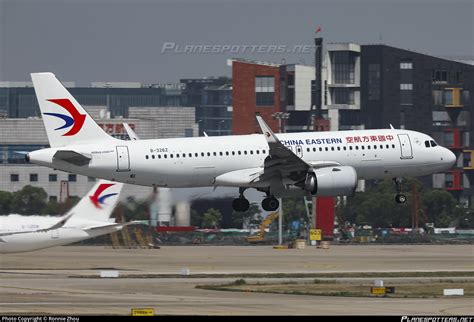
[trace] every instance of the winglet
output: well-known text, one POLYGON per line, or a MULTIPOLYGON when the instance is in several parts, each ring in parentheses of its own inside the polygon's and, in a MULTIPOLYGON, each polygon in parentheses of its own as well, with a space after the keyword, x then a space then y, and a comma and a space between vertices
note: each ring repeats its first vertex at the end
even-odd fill
POLYGON ((265 137, 267 141, 267 143, 278 143, 279 141, 271 129, 263 119, 259 113, 257 113, 256 116, 257 121, 261 129, 261 130, 265 137))

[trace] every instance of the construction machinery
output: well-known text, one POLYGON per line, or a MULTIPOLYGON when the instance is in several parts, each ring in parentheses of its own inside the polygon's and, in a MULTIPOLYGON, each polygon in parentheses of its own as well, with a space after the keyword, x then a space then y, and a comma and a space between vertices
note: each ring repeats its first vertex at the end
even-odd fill
POLYGON ((262 222, 259 227, 259 232, 255 235, 247 237, 247 241, 250 243, 257 243, 263 241, 265 237, 265 230, 274 220, 278 218, 279 214, 278 212, 273 212, 268 215, 262 222))

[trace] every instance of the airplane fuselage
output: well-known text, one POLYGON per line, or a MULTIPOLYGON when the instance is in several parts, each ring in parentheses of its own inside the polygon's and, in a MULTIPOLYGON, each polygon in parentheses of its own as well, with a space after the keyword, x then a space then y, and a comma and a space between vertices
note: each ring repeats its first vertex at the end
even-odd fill
MULTIPOLYGON (((265 160, 269 155, 269 148, 265 138, 261 133, 251 135, 165 139, 130 141, 114 140, 107 143, 72 145, 62 148, 55 148, 33 151, 28 156, 31 162, 66 171, 116 181, 140 185, 166 187, 197 187, 218 185, 243 186, 239 184, 220 184, 216 178, 229 172, 247 169, 263 168, 265 160), (53 157, 57 150, 71 150, 88 156, 92 159, 88 164, 79 166, 53 157)), ((381 129, 375 130, 308 132, 277 134, 278 139, 299 157, 309 164, 316 165, 327 162, 353 167, 356 171, 358 179, 391 178, 409 176, 421 176, 443 171, 451 167, 454 161, 452 152, 442 147, 429 145, 433 139, 422 133, 407 130, 381 129)), ((269 182, 260 182, 250 186, 266 186, 269 182)), ((291 183, 291 179, 284 179, 291 183)))
MULTIPOLYGON (((48 231, 40 231, 23 233, 4 236, 0 236, 0 253, 14 253, 34 251, 55 246, 64 245, 88 239, 113 232, 119 230, 115 227, 105 227, 98 229, 85 231, 82 227, 88 225, 85 221, 83 224, 78 223, 62 227, 48 231)), ((41 218, 38 216, 29 216, 12 215, 8 216, 0 216, 0 233, 18 232, 44 229, 52 225, 58 219, 55 217, 47 217, 41 218)))

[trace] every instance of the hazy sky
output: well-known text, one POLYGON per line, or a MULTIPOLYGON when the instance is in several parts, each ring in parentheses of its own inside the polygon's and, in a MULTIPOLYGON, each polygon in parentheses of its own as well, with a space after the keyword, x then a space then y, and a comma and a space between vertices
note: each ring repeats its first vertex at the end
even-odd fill
POLYGON ((188 45, 248 46, 257 45, 296 46, 313 45, 314 30, 320 25, 325 42, 383 43, 434 55, 453 55, 474 56, 474 2, 461 0, 430 0, 397 1, 393 0, 267 1, 258 0, 248 1, 156 1, 132 0, 126 1, 96 0, 0 0, 0 80, 26 81, 30 72, 49 71, 56 73, 62 81, 73 80, 83 85, 93 81, 175 82, 182 78, 230 75, 230 68, 226 66, 226 59, 234 57, 280 62, 284 59, 288 62, 313 63, 313 53, 252 53, 248 52, 195 54, 176 53, 172 49, 161 53, 164 43, 172 43, 183 48, 188 45))

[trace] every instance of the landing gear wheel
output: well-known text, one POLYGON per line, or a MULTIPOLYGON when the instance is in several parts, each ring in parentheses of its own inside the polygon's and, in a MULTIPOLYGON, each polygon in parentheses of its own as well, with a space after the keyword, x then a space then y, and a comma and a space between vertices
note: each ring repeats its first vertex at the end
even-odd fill
POLYGON ((407 198, 404 194, 397 194, 395 198, 395 201, 400 204, 404 204, 406 202, 407 198))
POLYGON ((266 211, 274 211, 278 209, 279 207, 279 200, 273 197, 268 197, 262 200, 262 208, 266 211))
POLYGON ((235 211, 244 212, 248 210, 250 206, 249 202, 246 198, 242 197, 240 197, 235 199, 234 199, 232 203, 232 207, 235 211))

